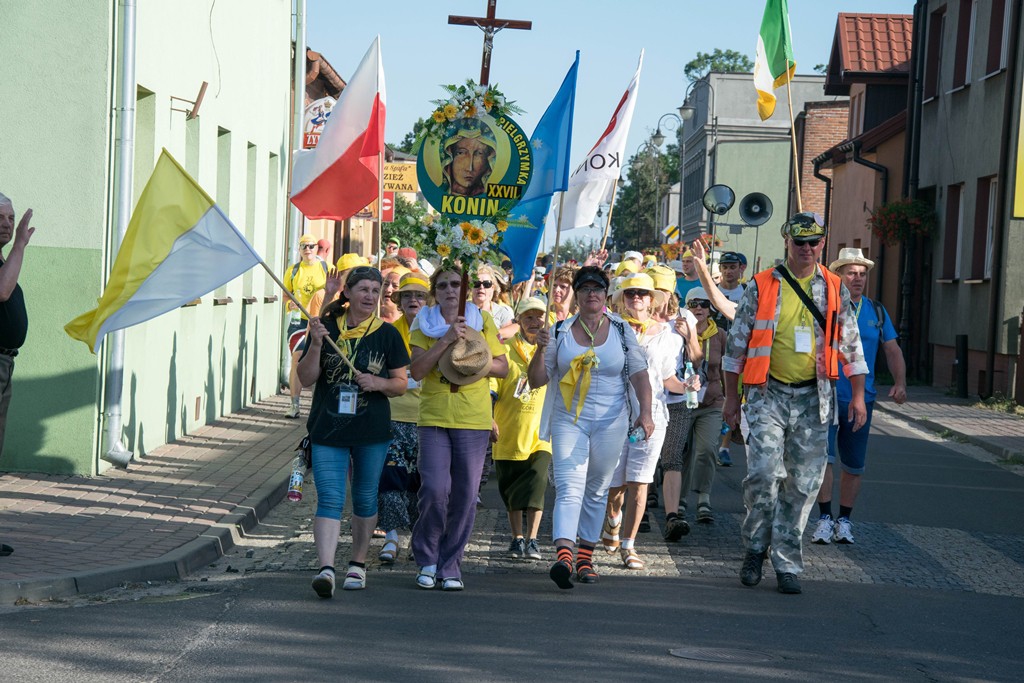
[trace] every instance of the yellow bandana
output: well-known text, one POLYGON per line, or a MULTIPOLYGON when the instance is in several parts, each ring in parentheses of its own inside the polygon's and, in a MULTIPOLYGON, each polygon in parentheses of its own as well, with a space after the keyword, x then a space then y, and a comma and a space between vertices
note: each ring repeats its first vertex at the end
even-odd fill
POLYGON ((707 327, 703 333, 698 333, 698 337, 701 342, 703 342, 711 338, 718 332, 718 328, 714 320, 709 318, 707 321, 707 327))
POLYGON ((648 328, 656 323, 656 321, 650 318, 644 321, 642 321, 627 315, 622 316, 626 322, 635 328, 639 328, 640 330, 639 336, 641 337, 646 334, 648 328))
POLYGON ((356 350, 364 337, 376 331, 383 325, 383 321, 375 315, 372 315, 350 330, 347 326, 347 312, 336 318, 339 329, 338 344, 347 358, 354 366, 356 350), (355 339, 355 344, 350 342, 355 339))
POLYGON ((536 351, 536 345, 529 343, 522 338, 521 334, 517 333, 511 340, 511 344, 516 351, 525 362, 529 365, 536 351))
MULTIPOLYGON (((599 360, 594 350, 594 338, 605 322, 606 317, 602 316, 596 328, 592 333, 582 318, 578 318, 581 326, 590 341, 590 348, 585 352, 577 356, 571 361, 569 369, 560 380, 559 385, 567 413, 571 411, 571 403, 577 384, 579 388, 579 397, 573 423, 577 422, 590 386, 592 369, 598 366, 599 360)), ((567 332, 571 334, 571 329, 567 332)))
POLYGON ((598 365, 599 361, 592 347, 584 353, 577 356, 571 361, 569 370, 563 376, 559 382, 559 386, 567 412, 572 412, 571 405, 577 385, 579 386, 579 397, 573 422, 577 422, 590 386, 592 369, 598 365))

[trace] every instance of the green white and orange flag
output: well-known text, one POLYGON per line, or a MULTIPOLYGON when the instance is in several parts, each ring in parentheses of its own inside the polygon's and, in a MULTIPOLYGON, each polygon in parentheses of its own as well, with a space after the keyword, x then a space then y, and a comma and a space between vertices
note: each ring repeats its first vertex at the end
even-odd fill
POLYGON ((224 213, 164 148, 134 210, 98 307, 78 317, 64 327, 68 335, 87 344, 96 353, 106 333, 139 324, 175 309, 208 293, 261 263, 262 259, 224 213))
POLYGON ((788 83, 795 72, 796 65, 793 54, 792 35, 789 21, 787 0, 767 0, 758 39, 754 69, 754 84, 758 94, 757 107, 761 120, 767 120, 774 113, 776 102, 774 89, 788 83))

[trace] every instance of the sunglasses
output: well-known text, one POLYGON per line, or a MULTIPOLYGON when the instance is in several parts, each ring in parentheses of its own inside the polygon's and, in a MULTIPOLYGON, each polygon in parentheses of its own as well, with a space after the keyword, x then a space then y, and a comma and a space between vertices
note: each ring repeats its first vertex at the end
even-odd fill
POLYGON ((710 309, 711 305, 710 300, 700 299, 693 299, 687 303, 687 307, 691 309, 695 309, 699 308, 710 309))
POLYGON ((813 248, 818 246, 822 242, 823 238, 819 237, 814 238, 804 239, 798 239, 794 238, 793 241, 798 246, 808 245, 813 248))
POLYGON ((318 245, 312 244, 302 244, 304 245, 300 245, 300 248, 304 250, 307 249, 316 249, 318 245))
POLYGON ((458 288, 462 282, 455 280, 457 281, 440 281, 435 284, 435 289, 439 291, 443 291, 452 288, 458 288))
POLYGON ((480 281, 478 280, 473 282, 473 287, 476 288, 491 289, 494 283, 491 281, 480 281))
POLYGON ((626 289, 623 293, 626 298, 641 298, 650 294, 650 292, 646 290, 638 289, 626 289))
POLYGON ((603 287, 597 287, 583 286, 585 287, 580 287, 577 291, 580 296, 584 296, 597 293, 606 294, 606 289, 603 287))

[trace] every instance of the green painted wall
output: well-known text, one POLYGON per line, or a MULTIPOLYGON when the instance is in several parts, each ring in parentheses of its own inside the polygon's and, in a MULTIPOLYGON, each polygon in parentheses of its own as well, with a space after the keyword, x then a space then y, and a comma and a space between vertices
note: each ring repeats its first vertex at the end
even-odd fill
MULTIPOLYGON (((0 1, 5 38, 0 48, 0 79, 6 91, 0 102, 1 191, 13 199, 17 213, 33 207, 38 230, 29 248, 21 281, 28 300, 31 333, 15 369, 14 394, 0 470, 97 474, 109 465, 99 460, 104 349, 98 357, 63 333, 63 324, 96 305, 112 256, 106 244, 115 225, 112 163, 117 147, 113 95, 120 76, 118 3, 0 1)), ((134 199, 138 198, 162 147, 166 147, 220 204, 275 271, 281 272, 286 219, 285 181, 288 140, 291 0, 216 3, 210 0, 181 3, 140 0, 137 11, 137 116, 135 136, 134 199), (203 80, 210 84, 198 118, 187 122, 183 112, 171 111, 171 95, 193 101, 203 80)), ((276 288, 261 270, 227 283, 219 292, 233 302, 214 307, 213 296, 127 331, 122 409, 125 445, 141 457, 167 441, 276 392, 282 333, 281 302, 263 303, 276 288)))
POLYGON ((110 152, 110 75, 114 3, 82 3, 69 0, 42 3, 0 0, 4 36, 0 44, 0 80, 4 85, 4 96, 0 100, 0 147, 4 157, 0 169, 0 191, 13 199, 17 217, 32 207, 36 228, 19 281, 25 292, 30 320, 29 337, 16 363, 5 443, 0 462, 1 470, 93 473, 97 420, 97 358, 64 334, 63 325, 77 314, 95 305, 101 284, 102 243, 108 221, 108 172, 110 152))
POLYGON ((728 214, 715 220, 727 223, 742 224, 737 207, 743 197, 752 192, 760 192, 767 195, 773 203, 774 213, 770 220, 759 228, 745 227, 741 234, 731 234, 728 228, 720 227, 716 233, 723 243, 722 250, 742 252, 748 258, 748 266, 744 277, 748 279, 756 273, 755 253, 760 259, 761 269, 770 267, 776 258, 784 257, 784 245, 779 231, 786 218, 785 213, 788 197, 788 181, 784 170, 789 168, 790 145, 787 138, 777 141, 721 141, 716 147, 717 164, 714 183, 729 185, 735 193, 737 203, 728 214))

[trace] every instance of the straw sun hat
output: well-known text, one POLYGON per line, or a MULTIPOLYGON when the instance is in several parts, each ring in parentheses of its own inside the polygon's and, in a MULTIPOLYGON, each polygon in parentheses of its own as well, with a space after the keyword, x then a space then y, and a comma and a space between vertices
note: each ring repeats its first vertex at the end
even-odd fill
POLYGON ((620 279, 612 296, 613 304, 617 306, 621 305, 626 290, 633 290, 637 289, 647 291, 651 293, 654 307, 660 307, 665 303, 666 297, 666 293, 655 288, 654 280, 648 275, 644 273, 638 273, 620 279))
POLYGON ((452 384, 461 386, 471 384, 485 378, 490 369, 492 357, 489 347, 481 332, 468 328, 466 336, 448 347, 438 362, 438 368, 441 374, 452 384))

